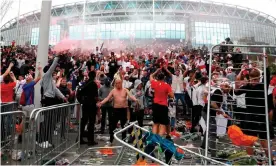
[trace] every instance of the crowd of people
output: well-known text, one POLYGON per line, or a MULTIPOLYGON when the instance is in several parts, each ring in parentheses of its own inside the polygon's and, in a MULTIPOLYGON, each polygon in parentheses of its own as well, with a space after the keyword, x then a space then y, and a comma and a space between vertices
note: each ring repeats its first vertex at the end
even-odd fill
MULTIPOLYGON (((265 118, 260 114, 265 114, 265 102, 255 97, 264 98, 264 88, 263 81, 265 77, 270 87, 268 101, 270 120, 272 125, 275 119, 273 113, 275 109, 276 89, 274 89, 276 77, 272 75, 267 67, 267 75, 263 76, 263 68, 256 62, 243 58, 238 48, 221 46, 218 53, 214 55, 210 63, 208 50, 206 46, 196 49, 191 49, 180 44, 168 45, 153 43, 145 48, 137 46, 135 48, 131 47, 116 52, 103 48, 96 47, 94 51, 85 51, 78 49, 55 52, 49 47, 49 58, 47 66, 35 66, 37 51, 36 46, 17 46, 13 42, 11 46, 5 46, 1 48, 1 103, 17 101, 28 117, 34 108, 34 86, 39 82, 41 86, 41 106, 48 106, 66 102, 73 103, 77 101, 83 104, 81 124, 81 144, 97 145, 94 136, 94 128, 97 118, 101 125, 101 133, 105 133, 106 125, 106 118, 108 114, 110 142, 113 143, 113 133, 120 121, 121 128, 132 121, 138 121, 139 126, 143 126, 144 114, 152 114, 153 127, 151 132, 169 138, 171 131, 175 129, 178 114, 187 115, 191 113, 191 132, 200 132, 204 135, 204 126, 198 124, 202 116, 206 123, 207 117, 207 104, 210 100, 210 124, 217 124, 216 117, 219 115, 228 120, 233 119, 237 120, 239 126, 245 134, 259 137, 263 140, 262 145, 267 148, 265 118), (88 125, 88 135, 84 134, 86 125, 88 125), (34 75, 36 68, 39 72, 38 77, 34 75), (211 75, 211 85, 208 84, 209 74, 211 75), (178 107, 179 99, 183 107, 178 107), (236 105, 230 110, 229 105, 236 105), (207 92, 210 85, 211 92, 207 92), (264 122, 259 124, 255 121, 264 122), (210 93, 210 99, 207 94, 210 93)), ((217 139, 216 125, 210 125, 210 139, 217 139)), ((212 150, 216 149, 213 142, 209 144, 212 150)), ((231 44, 231 40, 227 38, 224 44, 231 44)), ((124 132, 122 138, 124 139, 128 133, 124 132)), ((205 139, 202 143, 202 148, 205 148, 205 139)), ((270 139, 274 137, 272 132, 270 139)))

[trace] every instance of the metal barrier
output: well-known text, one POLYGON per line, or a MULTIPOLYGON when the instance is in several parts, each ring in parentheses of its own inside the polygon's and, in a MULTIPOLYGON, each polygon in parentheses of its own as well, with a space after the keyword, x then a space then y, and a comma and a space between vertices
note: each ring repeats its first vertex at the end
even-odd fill
POLYGON ((1 113, 6 112, 18 111, 18 104, 15 102, 10 102, 8 103, 1 103, 1 113))
MULTIPOLYGON (((239 161, 244 161, 249 160, 258 164, 263 161, 271 165, 272 158, 271 149, 270 133, 271 129, 270 124, 268 108, 268 80, 270 79, 267 70, 267 60, 265 56, 261 56, 262 64, 258 64, 262 67, 263 76, 261 75, 256 78, 248 78, 250 70, 243 68, 246 66, 246 62, 239 64, 233 63, 232 72, 236 72, 240 79, 228 84, 230 85, 234 85, 233 90, 228 87, 216 85, 216 82, 221 82, 220 78, 212 77, 212 69, 214 53, 215 54, 226 57, 225 54, 230 54, 234 55, 236 53, 214 52, 217 47, 233 47, 252 48, 261 48, 263 52, 245 52, 244 55, 250 55, 252 60, 257 55, 267 55, 267 48, 276 48, 276 46, 256 45, 217 45, 211 48, 209 63, 208 103, 206 122, 205 151, 205 156, 208 157, 208 151, 211 151, 211 157, 221 161, 228 162, 235 164, 239 161), (263 147, 257 147, 253 145, 260 146, 256 143, 245 146, 237 143, 233 144, 233 137, 231 141, 227 133, 230 125, 237 125, 245 135, 257 136, 260 143, 263 147), (230 156, 236 155, 236 157, 232 158, 230 156), (247 154, 252 157, 248 159, 247 154), (217 111, 220 111, 219 116, 217 111), (233 99, 229 99, 230 96, 233 99)), ((218 66, 227 66, 227 63, 223 62, 216 62, 218 66)))
POLYGON ((24 148, 25 150, 24 143, 24 142, 25 137, 24 132, 25 114, 21 111, 13 111, 11 112, 5 112, 1 113, 1 160, 2 160, 1 164, 4 165, 14 165, 21 164, 21 160, 23 160, 24 156, 24 148))
POLYGON ((131 160, 136 161, 134 160, 146 159, 147 163, 155 162, 155 163, 163 165, 175 164, 182 165, 191 165, 202 164, 205 162, 203 161, 208 161, 209 164, 214 165, 226 165, 225 163, 221 162, 215 160, 200 154, 201 153, 200 149, 188 149, 184 147, 174 144, 175 147, 184 153, 184 157, 182 159, 178 160, 175 159, 175 154, 166 159, 168 151, 167 149, 162 149, 160 145, 154 147, 152 151, 150 153, 149 151, 145 152, 145 150, 148 145, 146 145, 145 140, 149 131, 144 128, 141 127, 136 124, 138 122, 133 122, 135 123, 132 123, 126 127, 116 132, 115 131, 114 137, 119 143, 123 145, 122 151, 115 161, 115 165, 121 165, 121 163, 122 159, 126 157, 125 156, 129 157, 131 157, 127 155, 125 154, 131 152, 136 152, 132 156, 131 160), (133 130, 130 136, 134 138, 132 143, 127 143, 128 138, 126 138, 126 140, 119 139, 117 135, 127 131, 131 128, 133 128, 133 130))
POLYGON ((44 109, 51 108, 55 108, 55 107, 67 105, 66 103, 61 103, 63 104, 54 105, 46 107, 35 108, 31 113, 27 123, 29 124, 27 125, 26 126, 26 132, 27 137, 26 142, 26 154, 29 155, 29 156, 25 162, 28 164, 31 164, 31 162, 30 158, 34 156, 31 155, 35 153, 36 152, 32 151, 32 147, 36 146, 35 145, 36 139, 36 134, 32 134, 35 133, 36 133, 36 126, 31 124, 35 124, 35 116, 39 110, 44 109))
MULTIPOLYGON (((71 123, 72 112, 75 106, 79 106, 81 104, 76 103, 72 104, 67 104, 55 105, 47 107, 43 107, 38 109, 33 110, 30 117, 30 124, 28 143, 27 152, 32 155, 26 160, 26 163, 32 165, 32 164, 39 165, 46 165, 60 156, 66 152, 69 152, 70 149, 76 146, 79 148, 80 124, 78 127, 72 128, 71 123)), ((81 117, 80 115, 78 120, 79 122, 81 117)))

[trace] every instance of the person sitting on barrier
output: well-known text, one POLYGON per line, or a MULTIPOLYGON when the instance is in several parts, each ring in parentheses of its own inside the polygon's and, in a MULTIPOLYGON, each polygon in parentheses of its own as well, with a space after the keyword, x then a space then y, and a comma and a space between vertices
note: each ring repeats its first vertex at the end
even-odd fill
MULTIPOLYGON (((246 118, 245 127, 243 130, 244 134, 245 134, 253 136, 258 136, 261 140, 261 144, 264 149, 265 149, 266 153, 267 156, 268 154, 268 143, 266 123, 266 115, 265 117, 266 112, 265 107, 265 99, 264 88, 268 88, 269 87, 264 87, 264 83, 260 83, 260 79, 261 75, 260 71, 254 68, 249 71, 249 83, 245 84, 240 87, 236 87, 235 91, 235 95, 239 95, 245 93, 245 99, 247 107, 247 112, 252 114, 247 115, 246 118)), ((268 67, 267 67, 266 71, 266 76, 264 76, 264 79, 267 79, 267 86, 269 85, 270 77, 270 71, 268 67)), ((271 129, 269 131, 270 139, 274 139, 274 135, 272 127, 268 127, 271 129)), ((251 155, 253 154, 253 148, 249 147, 247 147, 247 153, 251 155)))
MULTIPOLYGON (((113 119, 110 126, 110 142, 112 143, 114 138, 113 135, 115 133, 113 133, 117 126, 117 124, 120 120, 121 127, 123 128, 129 119, 126 118, 128 118, 127 115, 128 102, 127 97, 128 97, 132 100, 137 103, 139 103, 137 99, 133 96, 130 94, 129 90, 126 89, 122 87, 122 80, 120 79, 116 79, 115 82, 115 87, 104 100, 98 103, 98 107, 100 107, 104 104, 112 99, 113 96, 114 105, 113 103, 113 119)), ((124 140, 126 137, 126 131, 122 133, 122 139, 124 140)))

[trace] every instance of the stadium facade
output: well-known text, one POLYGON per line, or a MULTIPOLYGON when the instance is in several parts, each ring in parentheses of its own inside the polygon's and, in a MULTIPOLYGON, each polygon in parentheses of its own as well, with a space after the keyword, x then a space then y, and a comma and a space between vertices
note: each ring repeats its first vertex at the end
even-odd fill
MULTIPOLYGON (((52 7, 51 16, 50 37, 50 44, 54 45, 64 38, 68 38, 76 40, 86 40, 131 39, 139 40, 146 39, 185 41, 191 42, 194 46, 200 46, 204 44, 210 47, 223 41, 226 37, 230 37, 235 44, 267 44, 276 45, 276 18, 253 9, 222 3, 199 1, 177 0, 139 0, 133 1, 129 0, 125 1, 110 0, 108 1, 90 1, 67 4, 52 7)), ((1 35, 5 43, 9 43, 13 40, 16 40, 18 44, 23 44, 28 43, 34 45, 38 44, 39 33, 40 11, 34 11, 20 16, 17 30, 17 18, 10 20, 1 27, 1 35)))

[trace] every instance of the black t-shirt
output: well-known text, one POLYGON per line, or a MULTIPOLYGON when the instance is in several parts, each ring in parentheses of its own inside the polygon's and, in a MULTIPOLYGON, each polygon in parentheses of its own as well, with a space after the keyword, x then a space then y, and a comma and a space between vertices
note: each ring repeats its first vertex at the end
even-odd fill
MULTIPOLYGON (((264 85, 262 84, 258 84, 254 86, 248 84, 239 88, 239 91, 235 91, 235 95, 239 95, 245 93, 247 109, 250 113, 259 114, 265 114, 265 110, 264 89, 264 85)), ((265 119, 265 116, 263 116, 263 119, 265 119)))
POLYGON ((68 94, 69 97, 70 93, 70 90, 65 86, 66 87, 60 86, 59 89, 62 94, 63 94, 66 98, 68 94))
POLYGON ((117 62, 116 61, 113 61, 109 62, 108 66, 109 64, 109 73, 116 73, 117 71, 117 62))
POLYGON ((84 84, 86 84, 83 90, 82 91, 82 95, 83 95, 87 97, 88 101, 84 101, 84 104, 95 105, 96 105, 96 101, 97 103, 96 99, 98 96, 98 87, 96 83, 95 84, 94 80, 89 80, 84 84))
MULTIPOLYGON (((220 107, 222 102, 223 102, 223 98, 221 90, 218 89, 214 91, 212 95, 211 93, 211 102, 216 102, 216 103, 220 109, 220 107)), ((216 116, 216 110, 212 109, 212 106, 210 110, 210 114, 213 118, 213 116, 216 116)))

